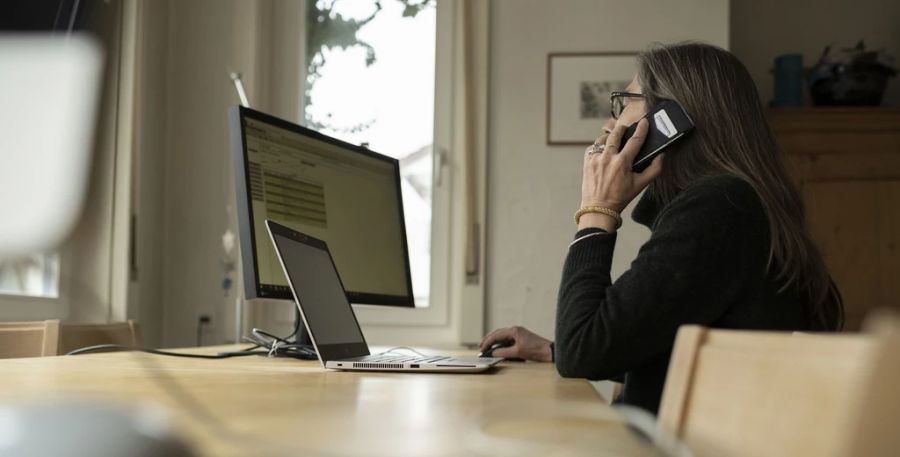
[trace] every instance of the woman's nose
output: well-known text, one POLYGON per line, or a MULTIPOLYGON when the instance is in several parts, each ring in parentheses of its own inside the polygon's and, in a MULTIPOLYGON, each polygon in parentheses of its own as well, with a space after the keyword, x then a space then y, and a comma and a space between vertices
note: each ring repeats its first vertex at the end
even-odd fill
POLYGON ((616 120, 610 117, 603 126, 603 131, 608 134, 609 133, 615 128, 616 124, 616 120))

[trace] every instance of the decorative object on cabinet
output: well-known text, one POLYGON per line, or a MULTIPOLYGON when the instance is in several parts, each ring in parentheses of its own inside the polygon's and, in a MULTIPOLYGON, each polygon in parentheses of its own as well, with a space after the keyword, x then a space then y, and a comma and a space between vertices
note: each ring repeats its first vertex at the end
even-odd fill
POLYGON ((867 50, 863 41, 859 41, 855 47, 842 49, 846 58, 836 59, 831 56, 831 45, 826 46, 817 64, 811 69, 809 79, 812 100, 815 105, 850 106, 880 106, 889 78, 897 75, 897 70, 892 61, 893 59, 881 50, 867 50))

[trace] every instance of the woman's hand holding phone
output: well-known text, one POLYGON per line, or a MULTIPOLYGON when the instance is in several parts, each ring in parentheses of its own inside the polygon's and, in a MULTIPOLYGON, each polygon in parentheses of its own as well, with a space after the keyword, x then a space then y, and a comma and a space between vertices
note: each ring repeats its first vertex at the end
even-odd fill
MULTIPOLYGON (((621 213, 634 198, 654 179, 661 173, 664 154, 659 154, 643 172, 637 173, 632 171, 632 165, 647 135, 649 124, 647 119, 641 119, 634 134, 625 144, 620 146, 621 139, 627 127, 623 125, 617 125, 612 132, 599 138, 594 145, 604 145, 598 153, 595 146, 589 147, 586 151, 583 168, 582 196, 581 207, 596 206, 605 207, 621 213)), ((604 214, 590 213, 582 216, 579 225, 579 229, 590 227, 601 227, 610 232, 615 231, 615 219, 604 214)))

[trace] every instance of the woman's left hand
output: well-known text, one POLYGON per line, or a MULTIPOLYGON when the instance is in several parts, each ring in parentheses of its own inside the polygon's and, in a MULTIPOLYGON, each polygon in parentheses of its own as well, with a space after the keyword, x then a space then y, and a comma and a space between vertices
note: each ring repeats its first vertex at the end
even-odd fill
POLYGON ((662 172, 663 153, 657 156, 643 172, 637 173, 632 171, 633 161, 644 142, 648 131, 648 121, 642 118, 634 134, 620 150, 618 146, 627 127, 623 125, 617 126, 612 132, 599 138, 595 144, 606 144, 602 151, 594 153, 594 146, 589 147, 586 151, 583 170, 582 197, 581 206, 602 206, 621 213, 634 198, 654 179, 662 172))

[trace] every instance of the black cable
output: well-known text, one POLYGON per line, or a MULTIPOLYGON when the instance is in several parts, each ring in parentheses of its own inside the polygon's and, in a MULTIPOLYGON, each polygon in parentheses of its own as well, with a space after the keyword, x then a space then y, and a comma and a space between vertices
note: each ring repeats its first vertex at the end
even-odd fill
MULTIPOLYGON (((105 344, 90 346, 73 350, 65 355, 76 355, 108 350, 139 352, 167 356, 187 358, 214 359, 221 359, 254 355, 262 355, 280 357, 289 357, 304 360, 318 360, 318 354, 313 346, 289 341, 299 333, 301 327, 299 309, 296 312, 295 325, 292 333, 284 338, 279 337, 268 332, 257 328, 252 329, 250 337, 241 337, 242 341, 250 342, 253 346, 238 351, 224 352, 212 355, 181 353, 145 348, 133 347, 115 344, 105 344), (264 348, 256 352, 257 348, 264 348)), ((204 322, 198 323, 198 339, 204 322)))
POLYGON ((179 353, 146 348, 133 347, 115 344, 101 344, 77 349, 69 352, 65 355, 76 355, 112 349, 121 351, 140 352, 148 353, 158 355, 188 358, 215 359, 221 359, 253 355, 267 355, 270 351, 255 351, 253 350, 262 346, 257 345, 238 351, 224 352, 212 355, 202 354, 179 353))
POLYGON ((66 354, 71 356, 101 351, 114 350, 130 352, 142 352, 157 355, 187 358, 212 359, 222 359, 254 355, 282 357, 289 357, 304 360, 316 360, 318 356, 315 350, 309 346, 286 343, 279 341, 268 342, 258 338, 251 338, 243 337, 245 341, 253 343, 253 346, 237 351, 223 352, 211 355, 172 352, 154 349, 133 347, 115 344, 104 344, 85 347, 74 350, 66 354), (261 350, 254 350, 258 348, 264 348, 261 350))
POLYGON ((294 343, 259 329, 255 328, 251 330, 251 335, 242 337, 242 341, 256 344, 263 348, 268 349, 268 355, 276 357, 290 357, 305 360, 314 360, 318 359, 318 355, 314 347, 309 345, 294 343))
POLYGON ((268 350, 267 354, 271 357, 289 357, 304 360, 318 360, 318 354, 316 350, 312 345, 299 343, 296 337, 300 332, 302 323, 299 309, 295 307, 295 324, 292 333, 284 337, 280 337, 262 329, 253 328, 250 335, 241 337, 241 341, 251 343, 268 350))
POLYGON ((291 336, 285 338, 281 338, 261 329, 254 328, 251 332, 258 337, 262 336, 266 337, 283 344, 297 344, 291 342, 288 340, 291 336))

